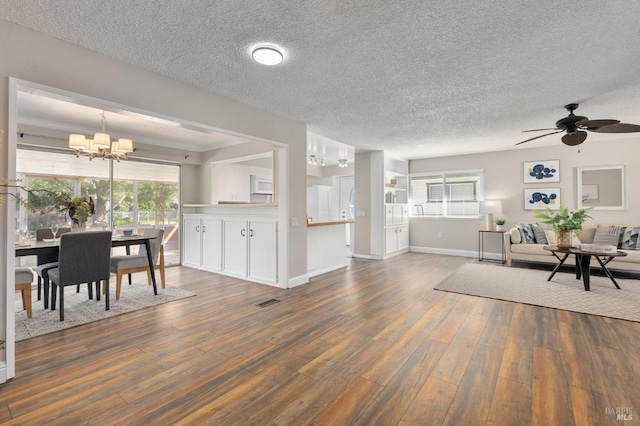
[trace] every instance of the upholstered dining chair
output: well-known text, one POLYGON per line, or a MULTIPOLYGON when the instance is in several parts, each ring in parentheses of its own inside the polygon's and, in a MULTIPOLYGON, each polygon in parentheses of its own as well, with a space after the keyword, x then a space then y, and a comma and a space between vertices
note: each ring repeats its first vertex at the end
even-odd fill
MULTIPOLYGON (((110 271, 116 275, 116 300, 120 299, 122 278, 126 273, 129 277, 129 284, 131 284, 131 274, 138 272, 147 272, 148 283, 152 284, 151 273, 149 266, 145 245, 140 245, 137 254, 132 255, 112 256, 110 262, 110 271)), ((149 242, 151 250, 152 259, 154 264, 154 270, 160 270, 162 288, 165 288, 164 250, 162 242, 164 234, 164 229, 159 229, 147 228, 143 230, 143 235, 147 235, 153 237, 149 242)))
POLYGON ((60 305, 60 321, 64 321, 64 287, 84 283, 96 282, 96 294, 100 293, 100 283, 104 281, 105 297, 105 309, 109 311, 109 262, 111 250, 111 231, 97 231, 93 232, 67 233, 61 236, 60 245, 58 267, 50 270, 48 274, 52 286, 51 297, 51 309, 56 310, 56 293, 58 293, 60 305))
POLYGON ((15 287, 16 291, 20 291, 23 305, 23 309, 27 311, 27 317, 30 318, 32 317, 32 296, 31 287, 33 279, 33 274, 30 268, 15 268, 15 287))
MULTIPOLYGON (((58 258, 57 254, 37 255, 35 272, 37 276, 37 300, 41 300, 42 291, 42 287, 44 283, 44 308, 47 309, 49 304, 49 282, 48 271, 57 267, 58 265, 58 258)), ((50 228, 43 228, 41 229, 36 229, 36 241, 42 241, 45 239, 53 239, 53 234, 50 228)), ((71 228, 67 227, 61 227, 58 231, 58 235, 69 233, 71 228)))

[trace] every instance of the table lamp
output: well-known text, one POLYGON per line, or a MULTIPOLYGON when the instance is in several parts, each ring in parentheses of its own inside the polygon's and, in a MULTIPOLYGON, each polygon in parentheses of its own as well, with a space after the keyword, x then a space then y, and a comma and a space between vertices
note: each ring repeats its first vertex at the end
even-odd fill
POLYGON ((485 200, 480 202, 479 212, 485 214, 485 227, 487 231, 495 230, 494 223, 494 213, 502 213, 502 205, 500 200, 485 200))

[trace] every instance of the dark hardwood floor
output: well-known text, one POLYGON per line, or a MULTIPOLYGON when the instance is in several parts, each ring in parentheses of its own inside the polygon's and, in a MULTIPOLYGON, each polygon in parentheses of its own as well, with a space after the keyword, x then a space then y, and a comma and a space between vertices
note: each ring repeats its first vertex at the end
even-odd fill
POLYGON ((639 424, 640 414, 640 324, 631 322, 432 290, 435 285, 471 259, 411 253, 386 261, 353 261, 351 268, 318 277, 308 284, 287 291, 178 266, 167 270, 168 283, 191 290, 195 296, 17 343, 16 378, 0 387, 0 423, 15 424, 167 425, 171 424, 260 425, 488 425, 576 425, 639 424), (632 421, 617 421, 615 411, 632 415, 632 421), (255 304, 274 298, 281 301, 263 308, 255 304))

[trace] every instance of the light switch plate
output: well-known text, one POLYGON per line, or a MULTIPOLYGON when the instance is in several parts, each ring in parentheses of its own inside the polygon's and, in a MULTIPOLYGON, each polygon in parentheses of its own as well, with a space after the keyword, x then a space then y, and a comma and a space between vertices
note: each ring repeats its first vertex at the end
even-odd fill
POLYGON ((294 227, 298 227, 299 225, 299 221, 298 217, 292 217, 291 220, 291 226, 294 227))

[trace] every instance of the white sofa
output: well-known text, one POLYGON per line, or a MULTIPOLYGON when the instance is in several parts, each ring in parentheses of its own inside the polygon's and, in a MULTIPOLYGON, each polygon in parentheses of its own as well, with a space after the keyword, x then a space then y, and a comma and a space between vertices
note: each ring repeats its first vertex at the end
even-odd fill
MULTIPOLYGON (((507 265, 510 266, 515 262, 529 262, 556 265, 559 261, 550 251, 542 249, 546 244, 527 244, 522 242, 518 228, 512 228, 509 232, 504 232, 504 239, 507 261, 507 265)), ((623 250, 619 249, 627 254, 627 256, 617 257, 606 265, 608 269, 622 271, 640 272, 640 250, 623 250)), ((609 227, 618 225, 606 224, 585 223, 581 231, 577 236, 581 243, 592 243, 598 227, 609 227)), ((568 258, 564 265, 574 265, 576 262, 568 258)), ((597 262, 592 262, 591 267, 601 269, 597 262)))

